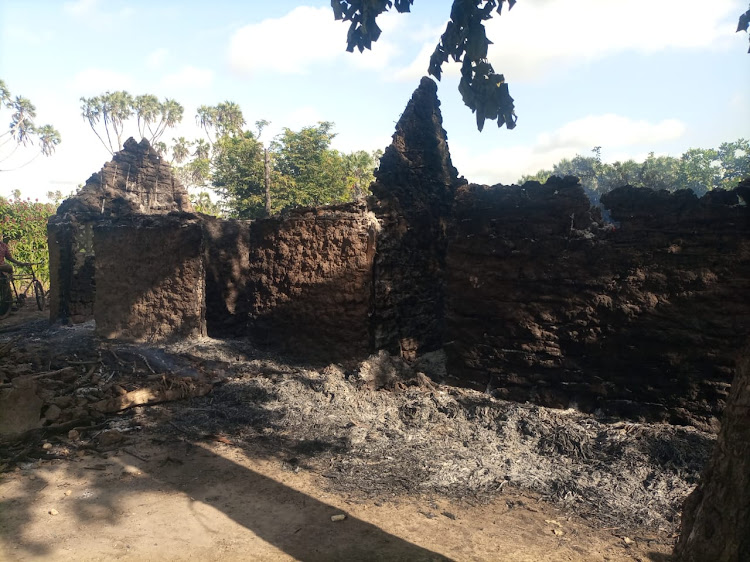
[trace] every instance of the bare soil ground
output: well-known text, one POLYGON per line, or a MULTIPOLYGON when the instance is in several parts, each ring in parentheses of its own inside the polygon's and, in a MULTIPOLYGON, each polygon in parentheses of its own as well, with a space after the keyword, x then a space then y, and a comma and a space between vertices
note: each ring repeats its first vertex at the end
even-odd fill
POLYGON ((90 323, 73 327, 49 326, 41 313, 21 312, 0 325, 0 383, 8 388, 32 376, 44 401, 42 426, 0 443, 0 560, 34 560, 667 560, 673 544, 682 500, 693 487, 713 444, 713 436, 688 428, 627 422, 497 400, 484 393, 442 385, 441 357, 433 355, 412 368, 384 354, 357 365, 299 365, 259 352, 241 341, 200 340, 165 346, 130 345, 99 341, 90 323), (159 399, 174 398, 177 391, 187 399, 152 404, 159 399), (127 408, 146 391, 150 401, 127 408), (203 396, 191 396, 206 385, 212 390, 203 396))

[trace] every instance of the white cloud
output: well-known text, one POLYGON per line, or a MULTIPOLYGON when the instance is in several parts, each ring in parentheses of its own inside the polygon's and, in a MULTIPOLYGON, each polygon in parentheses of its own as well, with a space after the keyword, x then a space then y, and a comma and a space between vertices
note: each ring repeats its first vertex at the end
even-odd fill
POLYGON ((214 73, 209 69, 199 68, 188 65, 176 72, 166 76, 161 80, 161 85, 166 88, 204 88, 209 86, 213 79, 214 73))
POLYGON ((228 56, 231 67, 238 72, 250 74, 260 71, 271 71, 283 74, 309 74, 311 65, 334 62, 344 57, 347 64, 370 69, 383 69, 398 52, 395 43, 388 40, 387 35, 400 25, 396 15, 387 13, 377 20, 383 32, 375 50, 359 53, 345 53, 348 24, 334 20, 330 7, 319 7, 299 6, 281 18, 267 19, 257 23, 244 26, 234 33, 230 40, 228 56))
POLYGON ((98 95, 107 91, 127 90, 132 91, 134 84, 134 80, 129 75, 107 69, 93 68, 87 68, 75 74, 72 79, 68 82, 68 87, 77 95, 81 96, 94 95, 98 95))
MULTIPOLYGON (((486 22, 487 35, 493 42, 489 50, 489 58, 497 70, 504 73, 514 81, 538 79, 546 74, 574 65, 586 63, 624 52, 649 54, 670 49, 721 48, 731 44, 738 8, 735 0, 658 0, 536 0, 526 0, 517 4, 514 9, 486 22)), ((425 73, 429 52, 436 46, 435 41, 427 43, 412 63, 398 73, 400 79, 411 80, 425 73)), ((450 64, 444 70, 447 74, 458 75, 458 64, 450 64)))
POLYGON ((65 2, 63 6, 64 11, 79 16, 89 14, 95 10, 99 0, 77 0, 70 2, 65 2))
POLYGON ((51 30, 38 30, 33 28, 29 28, 22 25, 14 25, 3 28, 4 37, 3 38, 5 44, 18 46, 25 45, 36 47, 51 43, 54 39, 55 35, 51 30))
POLYGON ((581 149, 590 148, 595 144, 610 147, 618 147, 635 145, 643 143, 656 143, 679 138, 685 133, 686 127, 681 121, 674 119, 668 119, 653 124, 643 120, 636 120, 614 114, 607 114, 595 116, 589 116, 570 122, 551 133, 542 133, 539 137, 537 143, 537 150, 542 152, 564 147, 581 149))
POLYGON ((165 48, 158 48, 147 55, 146 60, 146 65, 150 68, 154 69, 158 69, 162 67, 167 60, 169 56, 169 51, 165 48))
MULTIPOLYGON (((392 75, 392 80, 411 82, 428 74, 429 61, 431 55, 434 51, 437 41, 429 41, 423 44, 418 54, 412 62, 407 66, 399 70, 392 75)), ((444 65, 443 70, 447 71, 449 67, 458 65, 444 65)))
POLYGON ((135 13, 132 7, 126 6, 116 11, 106 11, 100 0, 77 0, 63 3, 63 11, 78 19, 82 20, 91 27, 97 27, 102 25, 114 23, 115 21, 128 18, 135 13))
POLYGON ((236 70, 247 74, 262 70, 270 70, 285 74, 305 74, 311 64, 335 58, 343 49, 346 32, 344 26, 333 20, 330 8, 316 8, 301 6, 296 8, 281 18, 264 20, 259 23, 245 26, 238 30, 230 39, 229 54, 230 65, 236 70))
POLYGON ((493 184, 501 182, 507 184, 515 182, 524 174, 532 174, 544 168, 549 169, 562 158, 571 158, 577 154, 589 155, 593 146, 602 146, 605 161, 643 158, 643 145, 650 147, 660 142, 671 141, 681 137, 687 129, 682 122, 672 119, 654 123, 611 114, 596 116, 589 116, 566 124, 554 131, 540 134, 534 144, 491 149, 483 152, 468 151, 459 145, 451 145, 453 163, 470 182, 493 184), (616 152, 609 151, 617 148, 616 152))

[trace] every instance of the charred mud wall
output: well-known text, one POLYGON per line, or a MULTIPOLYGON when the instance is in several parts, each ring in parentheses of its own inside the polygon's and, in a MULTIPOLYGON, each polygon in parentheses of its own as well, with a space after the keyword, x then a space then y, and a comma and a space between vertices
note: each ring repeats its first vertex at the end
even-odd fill
POLYGON ((50 223, 53 317, 87 319, 93 309, 100 335, 135 340, 155 340, 194 335, 248 337, 257 345, 307 359, 330 361, 358 359, 383 348, 408 360, 445 347, 449 373, 457 382, 490 389, 503 398, 653 420, 662 420, 715 429, 736 367, 733 351, 750 336, 750 252, 749 185, 699 198, 691 194, 621 188, 601 197, 616 225, 604 224, 599 209, 592 206, 575 178, 552 178, 544 185, 532 181, 521 187, 467 185, 452 166, 434 81, 423 79, 399 120, 393 140, 381 160, 369 202, 295 210, 276 217, 249 222, 162 213, 187 209, 187 195, 149 145, 130 141, 50 223))
POLYGON ((208 334, 212 337, 245 336, 250 312, 250 296, 248 290, 251 246, 250 235, 251 221, 225 220, 203 215, 202 220, 204 231, 204 249, 206 304, 206 322, 208 334))
POLYGON ((47 229, 49 254, 50 286, 50 318, 52 322, 61 320, 79 323, 93 319, 95 289, 92 221, 88 220, 79 220, 75 217, 60 218, 52 216, 47 229))
POLYGON ((174 177, 170 163, 162 158, 156 150, 144 138, 139 144, 131 137, 125 142, 122 150, 114 154, 112 160, 104 165, 100 171, 93 174, 75 196, 63 201, 58 210, 57 215, 91 213, 103 217, 115 217, 131 214, 165 214, 171 212, 191 212, 192 209, 186 188, 174 177))
POLYGON ((444 318, 446 235, 455 189, 460 183, 451 161, 439 106, 436 83, 424 77, 398 122, 392 143, 385 151, 371 189, 374 195, 371 205, 381 227, 374 264, 374 307, 371 348, 388 350, 410 360, 420 354, 438 349, 442 346, 444 318))
POLYGON ((246 289, 249 299, 248 335, 257 344, 309 359, 335 360, 365 357, 369 351, 369 321, 372 311, 372 263, 374 258, 377 223, 363 203, 354 203, 345 205, 296 210, 279 217, 255 221, 249 225, 249 257, 246 289))
POLYGON ((476 386, 493 388, 503 398, 559 407, 577 406, 586 410, 716 428, 735 368, 734 352, 750 332, 750 215, 740 196, 744 190, 710 194, 700 200, 690 192, 671 193, 624 187, 602 197, 618 227, 605 226, 574 179, 552 179, 544 186, 532 181, 522 187, 469 186, 458 193, 455 209, 455 228, 448 254, 448 289, 446 349, 451 375, 476 386))
POLYGON ((96 287, 94 276, 95 264, 92 228, 97 222, 111 218, 136 214, 163 214, 171 212, 188 212, 192 210, 187 191, 174 176, 170 164, 161 158, 145 139, 139 143, 131 138, 126 141, 122 150, 114 154, 112 161, 105 164, 100 172, 93 174, 76 195, 64 201, 48 224, 48 240, 50 251, 50 320, 78 323, 93 319, 96 287))
POLYGON ((96 267, 97 294, 94 308, 97 334, 107 338, 115 338, 133 341, 162 341, 178 337, 192 337, 205 335, 205 275, 203 259, 203 230, 200 220, 195 215, 174 213, 169 215, 133 216, 99 222, 94 228, 94 248, 97 256, 96 267))

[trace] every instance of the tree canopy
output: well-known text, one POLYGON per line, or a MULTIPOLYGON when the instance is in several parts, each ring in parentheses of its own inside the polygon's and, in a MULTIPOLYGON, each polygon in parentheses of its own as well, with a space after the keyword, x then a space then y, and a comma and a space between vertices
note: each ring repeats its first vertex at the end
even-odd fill
POLYGON ((122 149, 123 139, 130 135, 124 135, 125 126, 134 115, 139 135, 155 146, 159 145, 160 139, 167 129, 173 127, 183 120, 184 107, 174 100, 166 98, 162 101, 152 94, 139 95, 134 97, 126 91, 107 92, 90 98, 81 97, 81 114, 103 145, 111 154, 122 149))
POLYGON ((7 171, 20 168, 30 163, 40 155, 50 156, 61 141, 60 133, 51 125, 47 124, 40 126, 35 125, 36 113, 36 107, 29 99, 19 95, 13 96, 5 82, 0 78, 0 119, 9 119, 9 127, 4 131, 0 132, 0 171, 7 171), (17 153, 19 148, 26 147, 38 143, 39 151, 28 160, 23 152, 17 153), (22 159, 27 161, 19 163, 22 159), (6 111, 11 113, 5 115, 6 111))
POLYGON ((601 160, 601 147, 594 147, 592 156, 577 155, 571 159, 564 159, 554 165, 551 170, 541 170, 535 174, 523 176, 518 183, 533 180, 543 182, 552 175, 562 176, 571 175, 577 177, 593 201, 598 202, 601 195, 617 187, 628 185, 671 191, 691 189, 700 196, 713 189, 733 189, 741 179, 750 176, 750 141, 740 138, 735 141, 722 143, 718 149, 691 148, 679 157, 657 156, 652 152, 642 163, 631 159, 623 162, 606 163, 601 160))

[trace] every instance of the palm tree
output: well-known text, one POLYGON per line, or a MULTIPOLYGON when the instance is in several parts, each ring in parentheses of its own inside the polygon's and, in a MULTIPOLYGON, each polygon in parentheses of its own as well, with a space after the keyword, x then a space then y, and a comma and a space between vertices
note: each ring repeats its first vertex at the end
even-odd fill
POLYGON ((117 140, 117 151, 122 150, 122 135, 124 127, 124 122, 132 116, 134 111, 133 109, 134 103, 133 97, 127 91, 117 91, 112 93, 108 92, 103 97, 105 126, 108 120, 111 125, 117 140))
POLYGON ((5 82, 0 78, 0 105, 9 106, 11 98, 10 92, 5 82))
POLYGON ((345 170, 348 180, 351 184, 354 199, 360 199, 366 196, 369 190, 369 186, 374 179, 374 171, 378 164, 379 159, 382 154, 379 150, 371 153, 361 150, 344 155, 344 164, 345 170))
POLYGON ((160 104, 158 99, 155 95, 149 94, 134 97, 133 108, 136 114, 139 134, 141 138, 147 138, 147 130, 152 136, 151 124, 155 122, 160 112, 160 104))
POLYGON ((152 134, 150 141, 152 144, 160 139, 167 128, 170 128, 181 122, 184 112, 183 106, 173 99, 165 98, 164 102, 159 104, 160 120, 152 134))
POLYGON ((173 138, 172 155, 172 163, 180 164, 188 158, 190 154, 190 147, 192 143, 182 136, 176 139, 173 138))
POLYGON ((211 106, 202 105, 197 109, 196 120, 206 133, 207 136, 210 143, 213 143, 210 132, 216 125, 217 119, 217 112, 216 108, 211 106))
POLYGON ((82 103, 81 108, 82 112, 81 114, 83 118, 87 120, 90 126, 105 148, 112 154, 111 145, 104 141, 104 140, 97 130, 96 126, 100 121, 102 117, 102 103, 100 97, 85 98, 81 96, 80 100, 82 103))
POLYGON ((33 141, 32 136, 35 132, 33 120, 36 116, 36 109, 29 99, 18 96, 11 102, 10 107, 14 112, 11 117, 10 129, 11 135, 18 144, 23 144, 24 146, 33 141))
POLYGON ((216 123, 217 133, 221 136, 227 135, 234 136, 242 133, 242 129, 245 124, 245 120, 241 110, 238 104, 227 100, 227 101, 220 103, 216 106, 216 123))
POLYGON ((195 143, 195 149, 193 154, 195 158, 208 160, 210 155, 211 145, 203 139, 198 139, 195 143))
MULTIPOLYGON (((49 156, 54 152, 55 148, 61 141, 60 133, 49 124, 38 128, 33 121, 36 116, 36 109, 29 99, 21 96, 12 97, 9 89, 3 80, 0 80, 0 111, 7 109, 11 111, 9 128, 0 134, 0 148, 13 141, 14 146, 0 154, 0 162, 7 162, 22 145, 34 144, 36 140, 40 140, 40 151, 25 163, 9 169, 2 169, 0 172, 18 169, 28 165, 40 155, 49 156)), ((3 121, 6 117, 0 117, 3 121)))
POLYGON ((61 141, 60 133, 50 125, 48 124, 37 129, 37 133, 41 146, 41 155, 49 156, 53 153, 57 145, 59 145, 61 141))

